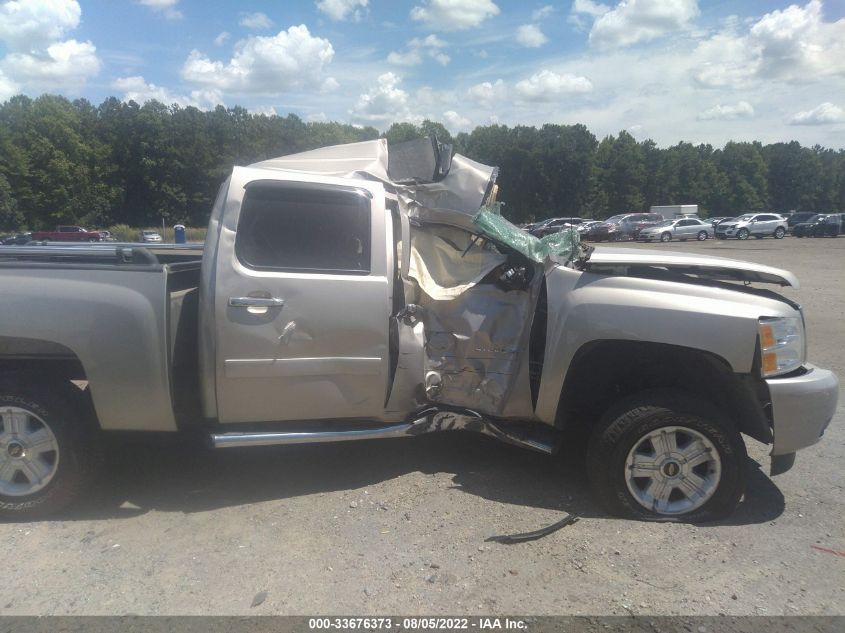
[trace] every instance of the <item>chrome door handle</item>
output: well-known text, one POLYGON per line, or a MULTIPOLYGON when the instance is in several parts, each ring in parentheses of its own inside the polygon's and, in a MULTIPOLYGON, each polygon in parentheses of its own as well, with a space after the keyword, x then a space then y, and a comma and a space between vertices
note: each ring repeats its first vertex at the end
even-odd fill
POLYGON ((270 297, 229 297, 229 307, 241 307, 245 308, 256 307, 262 307, 266 308, 271 307, 279 307, 284 306, 284 300, 280 298, 270 297))

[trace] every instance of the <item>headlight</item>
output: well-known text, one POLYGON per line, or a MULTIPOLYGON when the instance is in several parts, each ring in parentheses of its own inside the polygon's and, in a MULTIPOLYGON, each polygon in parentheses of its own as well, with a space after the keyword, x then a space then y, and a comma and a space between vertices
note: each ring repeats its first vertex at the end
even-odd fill
POLYGON ((805 358, 804 324, 800 317, 764 317, 759 319, 759 325, 758 330, 762 356, 762 373, 764 377, 775 376, 789 372, 803 365, 805 358))

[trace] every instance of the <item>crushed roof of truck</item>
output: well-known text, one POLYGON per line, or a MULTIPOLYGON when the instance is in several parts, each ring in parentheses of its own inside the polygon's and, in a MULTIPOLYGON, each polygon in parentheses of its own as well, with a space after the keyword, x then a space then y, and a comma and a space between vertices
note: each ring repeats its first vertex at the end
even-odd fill
POLYGON ((249 166, 255 168, 294 171, 317 175, 347 178, 377 179, 398 196, 401 210, 409 216, 424 222, 452 224, 496 240, 539 262, 551 255, 570 257, 579 243, 576 232, 566 232, 541 240, 519 229, 500 214, 500 205, 495 203, 495 183, 499 168, 479 163, 459 154, 451 155, 451 147, 438 144, 435 140, 421 139, 393 145, 389 150, 386 138, 326 147, 258 162, 249 166), (419 171, 430 170, 431 178, 409 179, 407 173, 415 168, 419 171), (445 163, 439 161, 447 151, 445 163), (447 167, 437 171, 443 163, 447 167))

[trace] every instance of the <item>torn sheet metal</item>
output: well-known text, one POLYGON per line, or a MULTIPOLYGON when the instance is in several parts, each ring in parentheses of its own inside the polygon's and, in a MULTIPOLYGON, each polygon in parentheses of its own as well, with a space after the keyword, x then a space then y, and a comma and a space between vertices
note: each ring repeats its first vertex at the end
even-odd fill
POLYGON ((478 284, 463 293, 446 301, 440 301, 423 296, 420 301, 425 329, 424 386, 428 401, 462 407, 490 415, 501 415, 514 388, 528 390, 528 384, 520 385, 517 380, 521 363, 525 361, 530 315, 533 308, 534 292, 513 290, 506 291, 493 284, 478 284))
POLYGON ((449 300, 461 294, 476 284, 494 269, 506 261, 507 257, 490 247, 485 245, 485 241, 463 230, 447 226, 421 228, 413 227, 411 231, 411 240, 410 263, 408 275, 415 280, 428 297, 438 300, 449 300))
POLYGON ((375 140, 327 147, 261 161, 250 165, 255 168, 297 171, 321 175, 350 178, 368 176, 386 183, 390 182, 387 171, 388 159, 388 148, 386 139, 375 140))
POLYGON ((492 189, 497 173, 497 168, 481 164, 458 154, 453 156, 448 174, 438 182, 429 182, 410 185, 393 181, 388 172, 388 146, 385 138, 370 141, 327 147, 253 163, 250 167, 268 169, 279 169, 346 178, 369 178, 381 181, 392 191, 416 202, 421 220, 430 221, 428 210, 446 210, 452 215, 462 215, 469 219, 475 215, 492 189))
POLYGON ((491 192, 498 172, 496 168, 479 163, 456 153, 452 160, 449 172, 442 181, 417 185, 411 188, 411 195, 419 206, 419 219, 423 221, 431 220, 428 215, 429 210, 448 210, 472 217, 476 214, 491 192))

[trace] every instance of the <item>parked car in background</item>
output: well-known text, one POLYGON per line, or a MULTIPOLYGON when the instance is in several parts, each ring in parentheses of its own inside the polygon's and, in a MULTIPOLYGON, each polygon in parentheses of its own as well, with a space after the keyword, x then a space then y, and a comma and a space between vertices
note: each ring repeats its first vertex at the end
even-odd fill
POLYGON ((728 220, 732 220, 736 219, 732 216, 719 216, 715 217, 711 217, 706 220, 715 228, 719 224, 724 221, 728 220))
POLYGON ((769 213, 748 213, 729 221, 723 221, 716 228, 715 233, 716 239, 724 239, 733 238, 744 240, 752 236, 759 238, 770 236, 780 240, 787 234, 787 221, 781 216, 769 213))
POLYGON ((101 241, 101 234, 97 231, 90 231, 82 227, 73 225, 64 225, 62 226, 57 226, 55 231, 36 231, 32 233, 32 239, 36 241, 67 241, 96 242, 101 241))
POLYGON ((637 240, 649 242, 655 240, 666 242, 676 239, 683 241, 694 239, 701 241, 714 237, 714 229, 711 224, 692 218, 680 218, 672 220, 668 220, 641 230, 637 240))
POLYGON ((25 233, 19 233, 15 235, 11 236, 6 236, 2 241, 2 245, 24 245, 28 243, 33 240, 31 233, 27 232, 25 233))
POLYGON ((817 214, 809 218, 807 222, 797 224, 792 227, 792 234, 796 237, 800 238, 805 237, 836 237, 843 232, 843 214, 817 214))
POLYGON ((543 237, 550 234, 559 232, 562 229, 581 224, 584 220, 579 217, 565 217, 561 218, 552 218, 534 226, 528 231, 537 237, 543 237))
POLYGON ((582 240, 584 237, 592 228, 604 223, 600 220, 586 220, 576 226, 576 228, 582 240))
POLYGON ((596 227, 590 234, 590 239, 597 241, 618 241, 635 240, 641 230, 664 221, 663 217, 659 214, 653 213, 630 213, 628 214, 620 214, 607 219, 604 224, 596 227))
POLYGON ((787 230, 791 233, 796 225, 808 222, 815 216, 819 215, 814 212, 800 212, 798 213, 793 213, 785 217, 787 222, 787 230))
POLYGON ((158 232, 150 230, 143 230, 141 233, 141 242, 146 243, 162 243, 162 237, 158 232))

